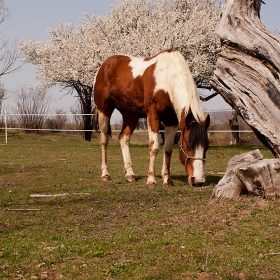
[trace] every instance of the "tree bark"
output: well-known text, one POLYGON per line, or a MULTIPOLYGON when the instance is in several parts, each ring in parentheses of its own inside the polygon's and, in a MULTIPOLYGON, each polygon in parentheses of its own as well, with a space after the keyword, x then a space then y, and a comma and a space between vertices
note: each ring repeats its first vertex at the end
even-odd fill
POLYGON ((279 81, 280 57, 280 39, 263 25, 260 19, 260 14, 261 0, 228 0, 226 8, 224 12, 220 23, 216 31, 221 40, 222 47, 217 62, 215 71, 211 81, 213 87, 236 111, 254 131, 256 135, 272 152, 276 157, 280 157, 280 131, 279 127, 280 119, 280 85, 279 81))
POLYGON ((75 89, 78 94, 79 102, 80 102, 81 110, 84 115, 83 116, 83 124, 84 136, 84 140, 89 141, 91 141, 93 129, 97 130, 97 125, 95 119, 93 115, 95 112, 95 108, 93 105, 93 100, 92 87, 84 85, 78 81, 73 84, 74 89, 75 89))
POLYGON ((229 124, 231 128, 232 132, 232 139, 230 143, 230 145, 235 145, 239 144, 240 140, 239 129, 238 115, 237 115, 236 111, 232 111, 232 114, 230 119, 229 120, 229 124))
POLYGON ((220 199, 225 198, 232 199, 244 194, 250 194, 264 197, 265 198, 273 199, 280 196, 280 159, 263 159, 263 156, 258 149, 250 152, 235 156, 229 161, 226 172, 224 176, 215 187, 212 194, 212 199, 220 199))

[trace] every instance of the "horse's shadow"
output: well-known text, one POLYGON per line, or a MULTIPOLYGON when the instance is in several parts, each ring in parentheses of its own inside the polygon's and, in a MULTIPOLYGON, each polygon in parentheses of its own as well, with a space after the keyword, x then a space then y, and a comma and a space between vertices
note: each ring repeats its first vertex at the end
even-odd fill
MULTIPOLYGON (((188 179, 187 181, 188 177, 185 175, 174 175, 172 176, 171 177, 172 181, 176 184, 189 186, 188 179)), ((209 174, 211 175, 209 175, 206 176, 206 181, 204 185, 205 186, 213 186, 217 184, 222 177, 223 176, 209 174)), ((137 182, 145 181, 146 178, 147 180, 147 177, 142 175, 139 176, 135 176, 137 177, 135 178, 137 182)), ((157 175, 155 176, 158 182, 159 183, 162 179, 163 178, 159 175, 157 175)))
MULTIPOLYGON (((204 185, 205 186, 213 186, 217 184, 222 177, 221 176, 213 175, 207 175, 206 177, 206 181, 204 185)), ((179 182, 180 185, 188 185, 189 187, 188 178, 186 175, 173 175, 175 176, 171 176, 171 179, 176 182, 179 182)))

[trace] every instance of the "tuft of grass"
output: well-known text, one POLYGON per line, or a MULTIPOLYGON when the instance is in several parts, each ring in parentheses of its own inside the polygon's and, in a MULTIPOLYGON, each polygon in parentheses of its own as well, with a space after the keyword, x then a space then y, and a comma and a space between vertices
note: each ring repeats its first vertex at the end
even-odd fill
MULTIPOLYGON (((157 176, 158 188, 150 190, 145 187, 148 162, 148 146, 143 136, 139 137, 131 147, 131 154, 137 179, 137 183, 129 184, 124 179, 121 153, 117 140, 113 138, 109 146, 108 158, 112 181, 102 182, 100 178, 101 155, 98 140, 94 139, 91 143, 83 142, 80 135, 54 134, 14 134, 9 137, 9 143, 0 145, 1 158, 0 163, 0 279, 179 279, 278 279, 280 275, 278 266, 280 261, 279 248, 279 200, 267 201, 259 197, 244 196, 237 200, 230 200, 213 203, 209 201, 214 186, 222 177, 228 161, 232 156, 251 150, 252 146, 225 147, 212 145, 207 153, 207 161, 205 167, 207 178, 206 187, 199 188, 191 187, 186 184, 186 176, 182 166, 178 159, 178 151, 175 147, 172 163, 172 177, 176 186, 163 189, 161 177, 157 176), (31 197, 32 194, 66 194, 62 196, 49 196, 42 198, 31 197), (22 211, 29 209, 37 211, 22 211)), ((156 163, 159 174, 162 160, 162 152, 160 152, 156 163)), ((263 147, 259 147, 265 157, 272 157, 269 151, 263 147)), ((0 134, 0 141, 5 141, 0 134)))

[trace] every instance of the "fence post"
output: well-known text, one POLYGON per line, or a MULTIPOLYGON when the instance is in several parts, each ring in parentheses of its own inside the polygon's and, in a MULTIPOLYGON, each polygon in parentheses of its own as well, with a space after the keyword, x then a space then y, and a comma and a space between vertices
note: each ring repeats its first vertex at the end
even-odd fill
POLYGON ((7 145, 8 139, 8 134, 7 123, 7 119, 6 108, 4 111, 4 117, 5 131, 5 142, 7 145))

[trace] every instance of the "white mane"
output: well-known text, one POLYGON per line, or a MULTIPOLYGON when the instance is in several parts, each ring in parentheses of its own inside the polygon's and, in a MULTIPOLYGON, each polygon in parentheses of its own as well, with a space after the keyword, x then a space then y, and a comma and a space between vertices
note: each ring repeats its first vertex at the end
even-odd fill
POLYGON ((201 103, 195 82, 183 56, 179 51, 165 52, 161 52, 161 53, 149 60, 144 60, 144 58, 130 57, 131 60, 129 65, 132 69, 132 73, 133 77, 142 76, 146 69, 151 65, 156 63, 155 71, 154 74, 156 82, 156 86, 154 90, 155 94, 159 89, 169 93, 171 102, 173 103, 178 119, 180 120, 182 111, 184 108, 186 115, 190 108, 194 117, 197 122, 202 122, 205 118, 204 112, 201 103))
POLYGON ((205 117, 204 113, 195 82, 187 64, 183 56, 179 51, 174 51, 176 52, 171 52, 170 55, 172 58, 176 66, 178 73, 177 79, 182 81, 178 83, 181 84, 181 82, 185 90, 181 93, 180 92, 180 96, 184 95, 185 99, 184 97, 181 101, 185 100, 186 110, 186 115, 188 112, 190 108, 192 112, 196 121, 201 122, 205 119, 205 117))
POLYGON ((201 122, 205 119, 205 117, 197 89, 191 73, 182 54, 178 50, 173 52, 166 52, 162 53, 158 60, 157 65, 155 71, 156 84, 155 92, 160 89, 162 89, 170 93, 170 98, 174 106, 178 119, 180 119, 182 110, 185 109, 187 115, 190 108, 192 112, 196 121, 201 122))

